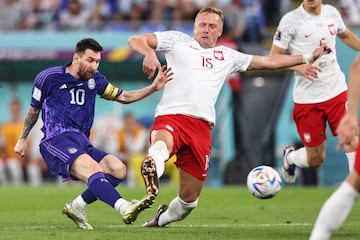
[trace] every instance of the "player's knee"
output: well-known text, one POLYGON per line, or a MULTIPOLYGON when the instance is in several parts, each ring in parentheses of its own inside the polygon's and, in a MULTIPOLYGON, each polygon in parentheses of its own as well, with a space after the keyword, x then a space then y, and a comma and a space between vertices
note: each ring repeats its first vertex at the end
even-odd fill
POLYGON ((108 167, 108 171, 107 173, 112 175, 117 178, 122 179, 126 177, 127 169, 126 165, 120 161, 116 164, 112 164, 108 167))
POLYGON ((309 167, 316 168, 317 168, 321 166, 325 159, 324 157, 318 156, 317 157, 313 157, 311 160, 309 165, 311 166, 309 167))

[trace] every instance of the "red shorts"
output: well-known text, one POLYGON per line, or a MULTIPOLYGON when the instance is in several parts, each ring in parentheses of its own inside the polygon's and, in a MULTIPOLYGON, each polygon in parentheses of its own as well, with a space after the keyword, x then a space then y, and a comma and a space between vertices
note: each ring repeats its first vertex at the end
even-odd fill
POLYGON ((323 143, 326 139, 326 123, 328 123, 332 133, 335 137, 337 127, 346 110, 347 92, 346 91, 327 101, 319 103, 309 104, 299 104, 295 103, 294 106, 293 117, 296 124, 299 135, 302 140, 302 142, 305 146, 312 147, 317 146, 323 143))
POLYGON ((168 131, 172 134, 174 141, 174 146, 172 154, 176 155, 177 159, 175 163, 179 168, 199 179, 205 181, 208 172, 212 140, 211 133, 211 129, 209 123, 206 121, 189 116, 178 114, 171 115, 165 115, 156 117, 153 125, 152 130, 156 130, 163 129, 168 131))

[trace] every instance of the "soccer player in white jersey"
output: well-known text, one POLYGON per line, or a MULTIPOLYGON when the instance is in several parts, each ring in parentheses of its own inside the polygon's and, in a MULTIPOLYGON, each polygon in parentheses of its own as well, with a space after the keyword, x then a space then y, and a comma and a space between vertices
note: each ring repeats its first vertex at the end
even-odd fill
MULTIPOLYGON (((291 146, 285 147, 282 174, 285 181, 293 184, 296 180, 296 175, 295 171, 296 167, 304 168, 313 167, 319 167, 325 158, 326 123, 328 123, 333 135, 336 135, 336 129, 342 116, 344 115, 346 102, 347 88, 345 76, 341 70, 337 61, 335 45, 337 36, 348 46, 358 51, 360 50, 360 39, 346 27, 338 11, 333 6, 324 4, 323 5, 322 0, 304 0, 302 4, 297 8, 284 15, 281 19, 273 39, 273 44, 270 54, 284 54, 287 50, 291 54, 302 54, 325 42, 332 49, 331 53, 316 60, 312 65, 306 64, 290 67, 295 73, 295 83, 293 93, 294 106, 293 117, 297 127, 298 133, 304 146, 296 150, 291 146)), ((353 166, 355 155, 355 150, 349 145, 344 148, 348 162, 349 170, 353 166)))
POLYGON ((165 31, 132 36, 128 41, 130 47, 137 52, 144 55, 143 66, 143 71, 151 78, 160 64, 155 51, 164 52, 168 66, 174 70, 173 80, 165 85, 161 100, 156 109, 155 116, 155 121, 152 128, 148 153, 143 162, 141 170, 148 193, 158 195, 158 178, 163 174, 165 161, 171 156, 176 154, 177 158, 176 164, 179 170, 179 194, 167 205, 161 205, 158 209, 155 218, 143 225, 147 227, 155 227, 164 226, 172 222, 184 219, 197 206, 199 197, 206 178, 210 161, 211 139, 211 130, 215 123, 215 111, 214 106, 221 88, 228 75, 235 72, 253 69, 275 69, 299 64, 318 57, 328 48, 325 44, 320 47, 310 54, 290 56, 281 55, 265 56, 255 56, 245 54, 224 46, 216 46, 217 39, 222 35, 224 18, 221 9, 210 7, 201 9, 195 18, 194 29, 194 37, 178 31, 165 31))
POLYGON ((334 231, 338 229, 345 221, 355 203, 360 196, 360 146, 358 143, 357 139, 359 131, 358 118, 358 112, 360 96, 360 83, 359 79, 360 73, 360 56, 358 56, 350 68, 349 80, 348 105, 348 109, 338 126, 337 131, 339 141, 338 148, 345 145, 351 145, 356 151, 355 163, 347 178, 325 203, 322 208, 318 216, 311 234, 310 240, 326 240, 330 238, 334 231))

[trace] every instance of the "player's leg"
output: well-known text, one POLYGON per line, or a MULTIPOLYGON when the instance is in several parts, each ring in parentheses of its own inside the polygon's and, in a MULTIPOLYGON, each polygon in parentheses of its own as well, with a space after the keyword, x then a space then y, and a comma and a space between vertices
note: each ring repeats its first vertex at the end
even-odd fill
POLYGON ((151 145, 148 150, 148 155, 144 159, 141 166, 141 172, 145 185, 147 193, 157 195, 159 190, 159 178, 163 175, 165 167, 165 161, 168 160, 173 148, 174 142, 172 134, 167 130, 161 129, 151 131, 151 145))
MULTIPOLYGON (((126 200, 116 190, 111 182, 119 181, 117 177, 124 175, 120 172, 118 176, 114 171, 113 175, 109 173, 107 179, 104 173, 102 167, 87 154, 83 154, 76 159, 71 166, 70 171, 71 176, 72 176, 87 183, 88 187, 96 198, 106 203, 117 210, 123 217, 124 222, 128 224, 133 223, 136 219, 137 215, 143 210, 151 206, 155 197, 151 195, 145 196, 142 200, 133 203, 126 200), (110 179, 109 176, 113 176, 110 179)), ((103 161, 106 161, 102 166, 106 166, 108 171, 112 171, 117 169, 116 165, 121 161, 110 155, 107 155, 103 161)))
POLYGON ((304 147, 295 150, 293 147, 289 146, 285 148, 284 153, 283 164, 281 172, 285 181, 288 183, 294 183, 296 180, 296 173, 295 171, 296 167, 304 168, 313 167, 319 167, 325 158, 326 123, 322 112, 318 110, 321 106, 313 104, 309 105, 305 104, 295 104, 294 107, 293 117, 297 127, 298 133, 303 143, 304 147))
POLYGON ((148 227, 162 227, 172 222, 179 221, 185 219, 198 204, 198 199, 205 181, 199 179, 184 171, 179 168, 179 177, 180 185, 179 192, 178 196, 173 199, 168 206, 166 205, 161 205, 158 210, 155 218, 150 221, 145 223, 143 226, 148 227))
MULTIPOLYGON (((327 108, 328 112, 327 116, 329 124, 331 130, 333 135, 336 136, 336 130, 341 120, 347 109, 347 92, 343 92, 330 101, 329 105, 327 108)), ((355 149, 349 144, 344 144, 344 149, 346 157, 348 161, 348 163, 349 173, 353 168, 355 159, 355 155, 356 149, 355 149)), ((358 141, 358 137, 354 135, 354 141, 358 141)))
POLYGON ((311 235, 310 240, 326 240, 330 238, 334 231, 338 229, 344 222, 349 214, 354 204, 360 196, 360 177, 356 170, 352 170, 347 178, 340 186, 330 197, 325 203, 322 208, 317 218, 313 229, 311 235))
POLYGON ((211 149, 211 128, 208 122, 199 119, 195 119, 187 116, 181 116, 178 120, 178 124, 175 123, 178 131, 181 135, 181 140, 176 141, 176 146, 174 151, 176 151, 177 159, 176 164, 179 169, 179 193, 177 197, 172 200, 168 206, 164 205, 160 206, 154 219, 144 224, 145 227, 164 226, 172 222, 182 220, 197 206, 200 193, 205 181, 208 172, 210 151, 211 149), (181 149, 177 152, 176 149, 181 149))

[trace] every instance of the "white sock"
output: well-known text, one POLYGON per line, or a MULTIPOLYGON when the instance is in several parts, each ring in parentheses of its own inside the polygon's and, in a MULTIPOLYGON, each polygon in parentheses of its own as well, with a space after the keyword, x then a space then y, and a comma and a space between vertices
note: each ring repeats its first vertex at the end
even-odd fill
POLYGON ((170 203, 168 208, 164 213, 160 215, 158 222, 158 226, 163 226, 172 222, 178 221, 183 219, 190 214, 191 211, 196 207, 198 203, 198 198, 197 200, 193 202, 187 203, 182 200, 177 195, 177 197, 173 199, 170 203))
POLYGON ((310 240, 325 240, 329 239, 333 232, 341 226, 344 222, 358 197, 359 197, 359 194, 346 180, 328 199, 324 204, 317 218, 313 229, 311 235, 310 240))
POLYGON ((355 160, 355 152, 348 152, 350 153, 346 153, 346 155, 348 162, 349 172, 353 169, 355 160))
POLYGON ((158 178, 159 178, 163 175, 165 168, 165 161, 167 161, 169 157, 169 153, 166 145, 164 141, 156 141, 155 143, 151 145, 148 151, 148 155, 152 157, 154 159, 156 166, 158 178))
POLYGON ((76 208, 77 209, 83 209, 85 208, 87 204, 84 200, 80 194, 79 196, 75 198, 72 202, 72 207, 76 208))
POLYGON ((114 206, 114 207, 122 216, 123 214, 126 209, 130 204, 131 203, 123 198, 118 199, 115 203, 114 206))
POLYGON ((309 165, 307 159, 307 153, 305 148, 303 147, 289 153, 287 157, 288 162, 291 166, 291 164, 295 164, 297 167, 304 168, 309 168, 309 165))

